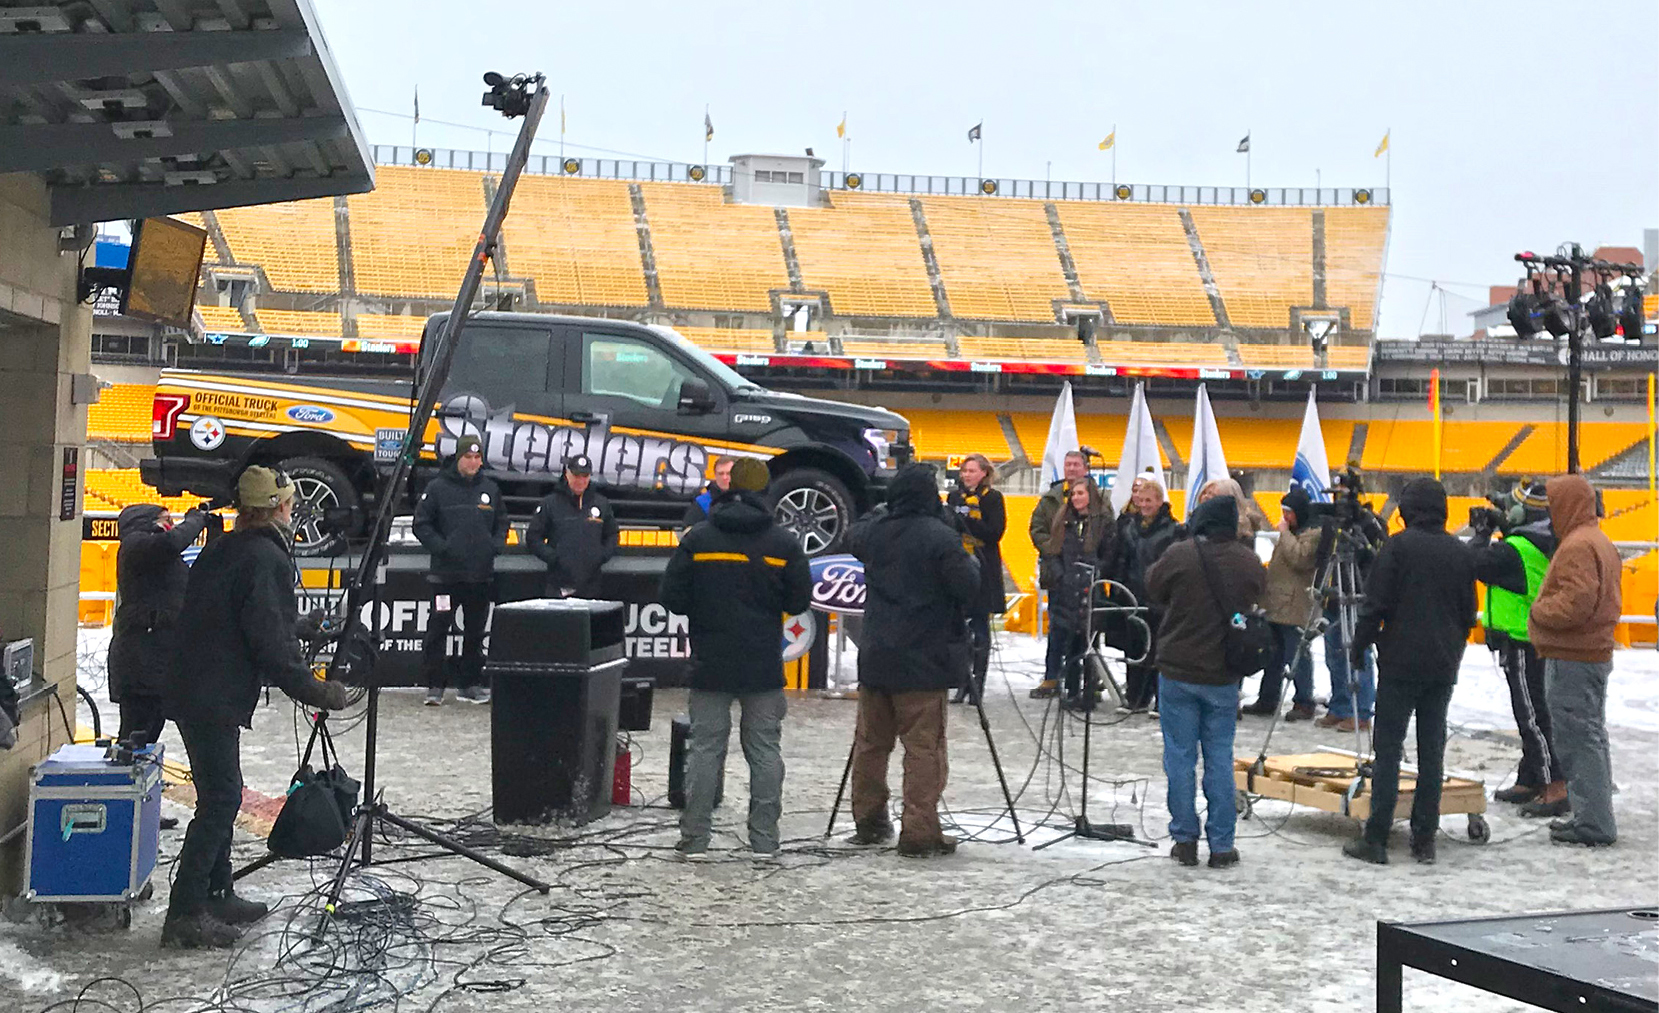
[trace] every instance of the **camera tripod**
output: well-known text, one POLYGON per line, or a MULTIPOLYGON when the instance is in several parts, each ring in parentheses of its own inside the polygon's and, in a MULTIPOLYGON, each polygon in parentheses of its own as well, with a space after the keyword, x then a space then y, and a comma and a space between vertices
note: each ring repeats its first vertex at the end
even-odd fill
MULTIPOLYGON (((1346 793, 1346 800, 1351 803, 1363 790, 1373 771, 1358 710, 1360 669, 1351 662, 1350 651, 1356 633, 1358 608, 1364 596, 1358 556, 1365 543, 1363 536, 1345 524, 1330 522, 1322 532, 1315 578, 1307 593, 1314 616, 1302 627, 1296 650, 1279 674, 1281 699, 1296 667, 1311 656, 1314 643, 1323 639, 1332 624, 1325 614, 1327 602, 1335 607, 1340 651, 1347 668, 1347 689, 1354 706, 1355 776, 1346 793)), ((1253 788, 1254 778, 1264 772, 1266 758, 1273 735, 1282 720, 1276 708, 1257 758, 1247 770, 1247 791, 1253 788)))
MULTIPOLYGON (((1094 823, 1088 819, 1088 810, 1093 714, 1104 694, 1122 702, 1124 695, 1098 648, 1096 622, 1110 616, 1121 616, 1133 629, 1138 628, 1144 636, 1142 650, 1136 658, 1125 657, 1125 663, 1132 664, 1145 660, 1152 643, 1152 632, 1144 617, 1149 608, 1141 605, 1128 588, 1113 580, 1090 580, 1084 612, 1084 650, 1080 658, 1066 658, 1066 664, 1079 663, 1082 669, 1083 758, 1081 768, 1080 809, 1069 828, 1058 837, 1035 846, 1032 851, 1041 850, 1073 838, 1107 841, 1122 841, 1155 846, 1151 843, 1135 839, 1132 824, 1094 823), (1128 605, 1095 605, 1096 599, 1112 601, 1115 593, 1128 600, 1128 605)), ((1056 724, 1056 756, 1060 762, 1062 782, 1065 770, 1063 749, 1065 720, 1063 716, 1056 724)), ((1088 568, 1092 579, 1095 567, 1088 568)))
MULTIPOLYGON (((1019 823, 1014 803, 983 704, 982 689, 969 671, 965 674, 968 696, 976 711, 980 727, 984 735, 1014 831, 1016 843, 1024 844, 1025 838, 1019 823)), ((848 785, 857 747, 856 731, 854 740, 850 747, 840 784, 829 817, 824 834, 825 839, 833 835, 835 823, 848 785)))

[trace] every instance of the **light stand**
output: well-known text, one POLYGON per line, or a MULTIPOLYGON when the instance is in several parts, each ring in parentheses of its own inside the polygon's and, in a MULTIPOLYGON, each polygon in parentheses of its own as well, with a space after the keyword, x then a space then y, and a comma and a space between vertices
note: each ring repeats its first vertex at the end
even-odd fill
MULTIPOLYGON (((398 455, 379 490, 378 509, 367 544, 345 596, 341 646, 330 661, 329 679, 337 679, 349 665, 350 648, 361 629, 361 612, 365 601, 379 602, 382 564, 386 556, 392 521, 411 472, 422 451, 426 428, 433 414, 437 397, 448 377, 464 323, 478 291, 486 264, 491 260, 518 181, 549 98, 542 75, 506 77, 492 73, 484 76, 491 89, 482 101, 509 118, 524 117, 449 316, 434 338, 423 376, 418 376, 413 389, 409 424, 398 455)), ((377 792, 375 783, 380 685, 371 650, 368 662, 362 668, 368 688, 363 803, 358 809, 324 908, 323 923, 331 917, 355 860, 365 867, 371 863, 374 822, 380 820, 547 894, 550 885, 392 813, 377 792)), ((378 604, 374 608, 378 627, 378 604)))
MULTIPOLYGON (((1137 658, 1125 658, 1126 663, 1133 664, 1144 660, 1152 643, 1152 633, 1144 618, 1147 610, 1124 585, 1107 579, 1090 582, 1085 613, 1085 652, 1080 660, 1083 670, 1083 758, 1081 769, 1080 808, 1070 828, 1054 839, 1035 846, 1032 851, 1042 850, 1072 838, 1136 843, 1155 848, 1153 842, 1137 840, 1130 824, 1092 823, 1088 818, 1088 807, 1093 713, 1111 676, 1104 660, 1093 648, 1096 634, 1094 627, 1097 617, 1120 615, 1133 626, 1138 626, 1145 635, 1143 642, 1147 646, 1137 658), (1128 600, 1130 605, 1093 606, 1096 596, 1111 601, 1114 592, 1128 600)), ((1061 775, 1064 779, 1063 742, 1065 720, 1063 714, 1056 727, 1056 752, 1061 758, 1061 775)))

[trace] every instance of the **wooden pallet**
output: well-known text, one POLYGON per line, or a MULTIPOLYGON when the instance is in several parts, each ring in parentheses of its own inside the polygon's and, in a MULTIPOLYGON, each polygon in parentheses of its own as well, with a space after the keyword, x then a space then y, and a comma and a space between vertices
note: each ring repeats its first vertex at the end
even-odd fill
MULTIPOLYGON (((1255 759, 1235 759, 1235 785, 1252 795, 1282 800, 1364 820, 1370 816, 1371 796, 1369 783, 1351 800, 1347 796, 1355 777, 1355 759, 1335 752, 1266 757, 1263 772, 1251 778, 1250 771, 1255 759)), ((1466 778, 1450 777, 1442 785, 1441 813, 1479 815, 1486 811, 1485 785, 1466 778)), ((1416 788, 1415 774, 1402 768, 1394 819, 1409 818, 1416 788)))

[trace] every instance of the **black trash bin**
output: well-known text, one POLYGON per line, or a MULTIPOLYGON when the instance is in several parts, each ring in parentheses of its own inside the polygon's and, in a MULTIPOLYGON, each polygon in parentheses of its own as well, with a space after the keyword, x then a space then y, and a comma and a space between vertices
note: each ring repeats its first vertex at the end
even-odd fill
POLYGON ((494 818, 497 823, 589 822, 609 812, 624 658, 625 605, 615 602, 578 599, 537 599, 498 605, 492 617, 488 673, 492 687, 492 782, 494 818))

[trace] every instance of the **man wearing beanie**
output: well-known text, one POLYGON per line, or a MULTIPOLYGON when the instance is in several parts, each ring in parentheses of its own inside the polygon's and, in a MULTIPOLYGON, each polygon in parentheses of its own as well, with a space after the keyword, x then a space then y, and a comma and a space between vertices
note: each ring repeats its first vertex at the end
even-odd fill
POLYGON ((1348 856, 1378 864, 1388 862, 1388 842, 1396 808, 1400 767, 1408 725, 1415 712, 1418 770, 1410 820, 1410 850, 1419 863, 1433 863, 1439 822, 1447 712, 1470 628, 1476 621, 1474 560, 1464 544, 1446 531, 1447 501, 1444 487, 1436 480, 1424 478, 1411 481, 1402 490, 1399 507, 1407 528, 1385 542, 1369 574, 1350 652, 1350 665, 1361 665, 1365 650, 1375 642, 1378 652, 1378 678, 1370 814, 1361 836, 1343 847, 1348 856))
POLYGON ((235 943, 245 926, 265 916, 267 905, 235 896, 230 858, 234 822, 241 804, 240 729, 249 726, 263 686, 272 685, 306 706, 334 711, 347 703, 343 684, 319 681, 303 659, 296 630, 298 613, 294 590, 292 513, 294 486, 285 474, 252 465, 238 478, 236 530, 208 543, 191 567, 173 636, 177 654, 163 697, 167 716, 174 720, 187 751, 197 806, 177 859, 161 941, 164 948, 227 948, 235 943))
POLYGON ((600 598, 600 575, 603 564, 616 553, 620 534, 610 501, 591 487, 593 464, 587 455, 574 455, 565 461, 563 479, 537 506, 526 531, 527 547, 547 565, 546 587, 549 597, 600 598))
POLYGON ((423 491, 414 511, 413 532, 431 556, 428 578, 434 596, 423 644, 423 668, 427 690, 426 705, 441 705, 446 681, 447 642, 458 613, 463 613, 463 651, 456 683, 459 700, 480 704, 489 703, 490 691, 483 683, 483 642, 494 591, 494 559, 505 547, 510 521, 496 483, 482 475, 483 458, 478 437, 468 434, 457 439, 455 453, 423 491))
POLYGON ((1244 714, 1273 715, 1279 707, 1287 667, 1295 663, 1290 675, 1294 687, 1293 704, 1285 718, 1286 722, 1312 719, 1314 713, 1312 657, 1306 651, 1297 656, 1302 630, 1317 611, 1308 591, 1314 580, 1320 529, 1311 524, 1311 500, 1304 487, 1294 484, 1281 500, 1282 516, 1277 526, 1278 538, 1267 569, 1266 584, 1262 605, 1272 628, 1273 648, 1255 702, 1243 708, 1244 714))
POLYGON ((691 723, 686 764, 686 799, 677 851, 688 859, 707 852, 712 831, 712 812, 729 741, 732 703, 740 705, 740 745, 750 769, 749 848, 759 856, 778 851, 784 765, 781 754, 781 724, 786 712, 782 654, 784 616, 803 613, 810 607, 811 579, 808 561, 795 535, 775 525, 771 508, 762 495, 770 477, 765 464, 747 457, 733 463, 729 488, 712 499, 707 521, 688 529, 666 566, 659 597, 662 604, 688 618, 692 657, 688 711, 691 723))
POLYGON ((1622 610, 1621 561, 1616 548, 1599 527, 1595 490, 1582 476, 1569 474, 1550 479, 1546 485, 1551 526, 1559 542, 1531 608, 1527 628, 1533 645, 1545 662, 1545 693, 1564 776, 1571 817, 1551 826, 1552 841, 1571 844, 1610 845, 1616 840, 1609 749, 1605 723, 1606 689, 1611 672, 1615 630, 1622 610))

